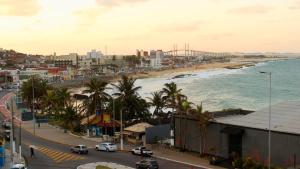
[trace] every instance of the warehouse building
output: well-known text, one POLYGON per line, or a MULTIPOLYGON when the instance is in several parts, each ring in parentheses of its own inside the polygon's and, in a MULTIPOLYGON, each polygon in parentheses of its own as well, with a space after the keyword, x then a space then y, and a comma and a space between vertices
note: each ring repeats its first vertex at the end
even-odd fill
MULTIPOLYGON (((244 113, 226 114, 215 116, 214 120, 208 125, 205 139, 205 153, 227 158, 230 158, 232 154, 237 154, 243 158, 250 157, 255 160, 268 165, 268 150, 269 108, 264 108, 264 109, 251 113, 244 113)), ((271 161, 272 165, 280 166, 286 168, 300 163, 300 102, 285 102, 271 106, 271 161)), ((181 128, 183 132, 180 133, 180 120, 179 116, 175 116, 175 146, 179 148, 183 148, 190 151, 200 152, 200 143, 203 139, 200 138, 200 132, 199 123, 197 119, 190 117, 184 117, 181 121, 181 128)))

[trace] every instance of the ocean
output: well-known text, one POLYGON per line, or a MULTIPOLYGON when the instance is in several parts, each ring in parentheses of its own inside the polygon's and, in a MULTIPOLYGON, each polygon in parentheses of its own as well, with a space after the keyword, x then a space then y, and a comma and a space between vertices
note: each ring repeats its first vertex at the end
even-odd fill
POLYGON ((300 101, 300 59, 291 59, 287 60, 270 61, 259 63, 254 66, 237 69, 216 69, 189 73, 189 72, 165 75, 160 77, 141 79, 136 80, 136 85, 142 86, 142 88, 139 92, 142 98, 151 97, 151 92, 162 90, 164 83, 175 82, 182 91, 188 98, 188 100, 196 104, 202 104, 204 110, 212 111, 233 108, 239 108, 256 111, 269 105, 269 99, 270 79, 269 75, 260 73, 262 71, 272 73, 271 84, 271 100, 272 104, 287 101, 300 101), (178 75, 183 75, 178 78, 172 78, 178 75))

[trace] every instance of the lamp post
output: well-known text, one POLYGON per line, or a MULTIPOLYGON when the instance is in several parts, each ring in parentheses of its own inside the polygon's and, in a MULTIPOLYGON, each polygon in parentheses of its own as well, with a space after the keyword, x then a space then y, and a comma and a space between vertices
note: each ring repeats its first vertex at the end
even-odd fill
POLYGON ((268 164, 268 169, 272 168, 271 167, 271 94, 272 84, 271 86, 272 82, 271 84, 272 80, 272 73, 270 72, 266 72, 260 71, 260 73, 269 75, 269 122, 268 126, 269 124, 268 129, 268 157, 269 155, 268 164))
POLYGON ((120 131, 120 149, 123 150, 123 115, 122 110, 121 108, 120 115, 120 124, 121 122, 120 131))
POLYGON ((34 102, 34 76, 33 74, 31 81, 32 79, 32 108, 33 122, 33 133, 35 136, 35 124, 36 120, 35 117, 34 102))
POLYGON ((115 98, 111 98, 113 99, 113 134, 115 137, 115 98))

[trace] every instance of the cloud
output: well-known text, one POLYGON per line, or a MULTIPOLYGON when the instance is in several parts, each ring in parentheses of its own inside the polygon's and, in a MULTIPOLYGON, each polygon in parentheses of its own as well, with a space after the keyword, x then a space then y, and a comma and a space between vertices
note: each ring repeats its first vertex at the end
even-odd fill
POLYGON ((200 27, 204 22, 202 21, 190 21, 192 22, 180 23, 172 23, 160 25, 155 28, 155 31, 164 32, 189 32, 198 30, 200 27))
POLYGON ((231 33, 214 33, 216 34, 201 35, 200 36, 201 39, 210 40, 219 40, 225 38, 229 38, 235 36, 235 34, 231 33))
POLYGON ((142 2, 146 2, 148 0, 96 0, 97 5, 104 7, 108 7, 110 8, 126 4, 133 4, 142 2))
POLYGON ((295 1, 295 3, 289 7, 289 9, 294 10, 300 9, 300 0, 296 0, 298 1, 295 1))
POLYGON ((246 6, 235 8, 229 10, 228 13, 239 14, 264 14, 270 12, 271 9, 273 9, 272 7, 258 4, 254 5, 248 6, 246 6))
POLYGON ((137 3, 140 3, 148 1, 149 0, 96 0, 96 6, 79 10, 78 10, 73 13, 75 17, 79 18, 77 19, 80 26, 87 27, 95 23, 100 15, 105 13, 111 11, 112 8, 117 7, 124 5, 129 5, 137 3))
POLYGON ((0 0, 0 16, 31 16, 36 15, 39 11, 40 8, 38 3, 37 0, 0 0))
POLYGON ((98 16, 104 12, 105 12, 105 9, 97 8, 96 7, 92 8, 86 9, 75 11, 74 14, 77 18, 78 23, 82 26, 88 26, 92 24, 94 24, 98 17, 98 16))

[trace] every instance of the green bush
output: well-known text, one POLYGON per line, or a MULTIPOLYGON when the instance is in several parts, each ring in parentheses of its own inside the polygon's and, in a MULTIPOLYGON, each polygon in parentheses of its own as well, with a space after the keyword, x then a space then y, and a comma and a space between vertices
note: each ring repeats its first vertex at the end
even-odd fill
MULTIPOLYGON (((258 162, 257 162, 251 158, 249 157, 244 159, 238 158, 236 158, 232 164, 234 168, 239 169, 267 169, 268 167, 258 162)), ((271 166, 271 169, 280 169, 282 168, 278 167, 271 166)))

